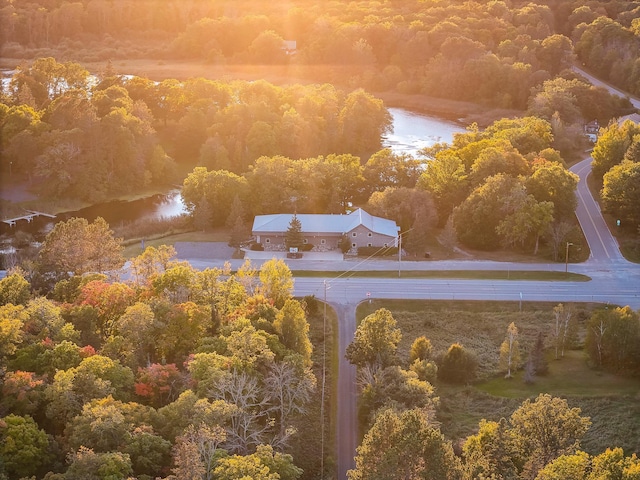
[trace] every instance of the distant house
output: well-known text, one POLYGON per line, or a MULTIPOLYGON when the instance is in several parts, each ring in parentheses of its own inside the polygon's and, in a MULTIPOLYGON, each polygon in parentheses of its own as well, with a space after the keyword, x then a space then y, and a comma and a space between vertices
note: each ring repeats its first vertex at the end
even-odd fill
POLYGON ((589 139, 590 141, 595 143, 597 140, 599 129, 600 128, 597 119, 584 125, 584 130, 585 134, 589 139))
POLYGON ((297 41, 295 40, 284 40, 283 42, 282 49, 285 53, 288 56, 292 56, 296 54, 297 52, 297 41))
MULTIPOLYGON (((391 220, 371 215, 360 208, 349 214, 300 214, 296 215, 301 224, 305 244, 309 243, 313 245, 315 250, 325 251, 338 248, 343 235, 347 235, 353 249, 369 246, 377 247, 392 246, 397 246, 399 228, 395 222, 391 220)), ((257 243, 261 243, 266 250, 284 250, 285 235, 290 225, 293 214, 273 214, 256 216, 253 224, 252 233, 257 243)))

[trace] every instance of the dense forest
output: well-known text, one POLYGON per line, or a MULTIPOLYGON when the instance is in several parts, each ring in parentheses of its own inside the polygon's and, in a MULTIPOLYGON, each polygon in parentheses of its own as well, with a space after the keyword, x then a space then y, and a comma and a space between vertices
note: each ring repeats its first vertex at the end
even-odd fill
MULTIPOLYGON (((54 226, 30 270, 14 269, 0 283, 0 479, 92 480, 149 479, 295 480, 301 478, 333 478, 330 395, 319 391, 332 385, 332 321, 325 322, 316 298, 293 299, 293 274, 282 260, 270 260, 257 269, 247 262, 235 272, 217 268, 196 270, 189 263, 176 260, 174 247, 149 248, 131 260, 125 276, 115 274, 124 263, 121 246, 104 221, 74 218, 54 226), (319 431, 326 429, 325 460, 319 431)), ((390 311, 380 308, 361 321, 345 357, 359 369, 359 421, 365 435, 349 479, 397 478, 397 472, 421 471, 419 478, 472 480, 481 478, 564 479, 636 478, 640 461, 619 448, 584 452, 579 444, 593 423, 566 400, 542 394, 517 406, 503 420, 481 420, 476 433, 465 438, 447 439, 439 430, 439 417, 448 410, 437 398, 439 387, 472 383, 481 370, 484 378, 524 370, 524 380, 531 383, 548 371, 548 351, 558 359, 571 349, 584 347, 594 369, 633 376, 640 371, 638 313, 628 308, 599 308, 557 305, 532 327, 519 332, 515 322, 525 321, 522 314, 508 326, 503 343, 481 358, 457 342, 441 353, 424 334, 414 339, 408 352, 398 350, 403 334, 390 311)))
MULTIPOLYGON (((615 110, 613 96, 576 78, 558 78, 547 81, 533 98, 526 118, 496 121, 482 131, 474 124, 449 145, 439 145, 421 152, 417 158, 381 149, 382 136, 390 127, 390 115, 381 101, 360 88, 347 93, 328 84, 276 86, 267 82, 223 81, 196 78, 182 82, 172 79, 156 82, 144 78, 118 76, 107 69, 93 84, 87 70, 75 62, 61 63, 50 57, 19 66, 11 79, 0 108, 4 170, 31 178, 43 198, 97 202, 130 192, 183 182, 183 198, 198 227, 236 226, 242 231, 254 215, 293 210, 314 213, 342 213, 352 204, 366 205, 371 213, 395 219, 404 230, 411 230, 406 246, 411 254, 424 250, 427 231, 435 225, 445 226, 450 216, 460 242, 475 249, 513 248, 537 253, 541 238, 546 246, 545 255, 557 260, 559 244, 576 239, 571 224, 575 203, 576 178, 566 171, 567 158, 588 145, 579 120, 609 109, 608 118, 615 110), (198 166, 182 180, 179 172, 198 166)), ((637 209, 632 195, 622 198, 606 195, 612 211, 632 221, 637 209)), ((599 177, 623 159, 626 150, 637 150, 632 131, 618 161, 607 155, 608 168, 598 173, 599 177)), ((601 137, 595 151, 611 148, 609 134, 601 137)), ((611 180, 606 191, 613 192, 611 180)))
POLYGON ((570 66, 575 55, 584 65, 631 93, 639 94, 638 39, 638 2, 621 1, 478 1, 464 2, 437 0, 417 2, 382 1, 340 2, 311 2, 307 0, 288 2, 189 0, 185 1, 133 0, 97 0, 83 1, 45 0, 24 2, 2 1, 0 13, 2 56, 21 59, 48 56, 77 61, 103 61, 120 58, 192 59, 221 64, 282 64, 317 67, 308 71, 311 79, 360 86, 372 91, 388 89, 520 109, 526 108, 530 90, 570 66), (295 41, 295 50, 283 49, 283 40, 295 41))
MULTIPOLYGON (((406 232, 406 252, 419 256, 436 226, 443 244, 481 250, 503 249, 561 258, 563 245, 582 241, 574 216, 577 177, 566 168, 590 147, 583 125, 595 120, 603 127, 593 148, 593 178, 606 210, 634 228, 640 223, 640 126, 630 121, 618 124, 611 120, 634 111, 629 102, 591 85, 571 68, 576 63, 633 94, 640 95, 640 2, 591 0, 503 1, 294 1, 282 2, 211 0, 0 0, 0 57, 13 71, 0 92, 0 171, 26 180, 44 201, 100 202, 134 192, 180 184, 193 228, 227 227, 236 241, 246 238, 252 215, 287 211, 341 213, 355 205, 396 221, 406 232), (512 108, 522 115, 469 127, 450 142, 425 149, 414 157, 382 149, 382 135, 390 130, 390 115, 377 93, 473 102, 488 108, 512 108), (118 59, 193 63, 197 65, 272 67, 294 79, 280 84, 215 78, 150 79, 117 72, 118 59)), ((269 261, 258 270, 248 263, 234 273, 229 268, 198 270, 176 259, 172 247, 148 248, 131 260, 126 277, 114 274, 123 267, 122 242, 102 219, 61 222, 0 281, 0 479, 93 480, 139 479, 313 479, 333 476, 330 439, 322 459, 319 431, 331 439, 328 396, 322 395, 320 378, 333 374, 321 352, 333 349, 315 298, 292 299, 292 274, 283 262, 269 261)), ((427 337, 417 337, 405 357, 397 349, 403 335, 389 311, 379 310, 362 320, 346 356, 359 370, 359 421, 364 436, 349 479, 425 478, 440 479, 639 479, 640 460, 612 444, 608 451, 582 451, 580 442, 593 422, 569 402, 546 394, 524 402, 498 421, 482 420, 473 435, 452 439, 441 434, 439 420, 448 407, 438 400, 439 385, 467 386, 480 368, 494 376, 521 371, 528 380, 545 373, 544 353, 579 346, 598 370, 636 376, 640 369, 638 312, 614 307, 584 313, 579 334, 571 310, 553 309, 550 340, 527 337, 525 350, 519 351, 517 320, 510 325, 489 367, 460 343, 435 353, 427 337)))

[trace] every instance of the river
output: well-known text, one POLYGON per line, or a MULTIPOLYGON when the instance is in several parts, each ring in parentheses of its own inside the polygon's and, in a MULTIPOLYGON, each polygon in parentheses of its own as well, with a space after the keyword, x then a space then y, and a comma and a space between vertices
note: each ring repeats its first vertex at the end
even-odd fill
MULTIPOLYGON (((416 155, 419 150, 439 142, 451 142, 455 132, 464 132, 463 128, 449 121, 419 114, 399 108, 389 108, 392 118, 393 132, 386 135, 383 140, 383 146, 390 148, 397 153, 416 155)), ((122 223, 126 223, 145 218, 165 218, 177 216, 185 212, 185 208, 179 190, 175 189, 164 194, 128 202, 120 201, 109 202, 96 205, 83 209, 59 215, 54 221, 66 220, 72 217, 83 217, 92 222, 98 216, 103 217, 109 224, 114 227, 122 223)), ((24 220, 18 221, 16 226, 10 227, 4 223, 0 224, 0 233, 12 235, 18 230, 22 230, 32 234, 37 238, 42 238, 53 226, 53 221, 40 216, 30 224, 24 220)))

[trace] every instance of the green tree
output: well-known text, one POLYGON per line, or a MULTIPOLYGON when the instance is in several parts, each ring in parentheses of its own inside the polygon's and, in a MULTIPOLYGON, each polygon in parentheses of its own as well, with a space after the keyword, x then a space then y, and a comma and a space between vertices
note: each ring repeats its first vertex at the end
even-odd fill
POLYGON ((199 230, 201 230, 204 232, 212 225, 213 213, 213 209, 207 198, 203 196, 200 200, 195 210, 193 217, 194 226, 199 230))
POLYGON ((375 98, 360 88, 348 94, 344 101, 344 105, 338 116, 341 133, 343 152, 358 153, 369 151, 376 151, 380 149, 380 142, 383 134, 390 130, 391 124, 391 117, 381 100, 375 98))
POLYGON ((531 195, 519 195, 519 188, 512 192, 511 198, 505 200, 505 205, 503 209, 505 216, 503 220, 498 223, 496 231, 501 237, 503 244, 510 246, 518 244, 524 246, 525 242, 533 240, 534 245, 533 254, 537 256, 539 245, 539 241, 541 236, 548 231, 553 221, 553 210, 554 204, 551 202, 539 202, 531 195))
POLYGON ((15 271, 0 280, 0 306, 10 303, 14 305, 26 305, 27 302, 31 294, 31 287, 29 283, 21 272, 15 271))
POLYGON ((632 121, 625 121, 621 126, 614 122, 604 129, 602 129, 592 152, 592 174, 601 186, 605 174, 614 166, 622 162, 628 149, 632 145, 634 136, 640 133, 640 127, 632 121))
POLYGON ((476 188, 454 211, 453 220, 458 239, 467 246, 488 250, 495 249, 500 243, 500 237, 497 231, 497 227, 504 219, 504 213, 505 199, 510 198, 514 192, 520 189, 520 180, 501 174, 488 178, 484 184, 476 188))
POLYGON ((434 396, 434 389, 431 384, 418 378, 418 374, 410 370, 405 370, 397 366, 391 366, 378 370, 371 376, 370 368, 364 367, 359 376, 360 383, 365 384, 363 388, 359 408, 359 414, 361 421, 367 425, 371 424, 378 411, 387 407, 391 407, 397 410, 401 410, 417 408, 430 415, 434 414, 437 404, 437 400, 434 396))
POLYGON ((58 222, 46 237, 39 257, 40 261, 44 266, 60 274, 67 274, 71 272, 78 275, 90 272, 108 272, 119 269, 124 263, 120 239, 113 238, 113 233, 103 218, 99 217, 91 224, 85 218, 73 218, 65 222, 58 222))
POLYGON ((42 465, 46 463, 48 459, 49 440, 47 434, 39 428, 35 421, 29 416, 24 417, 11 414, 0 419, 0 457, 1 463, 0 470, 10 478, 20 478, 34 475, 42 465))
POLYGON ((388 147, 373 154, 366 163, 363 170, 363 174, 369 194, 375 191, 381 191, 388 187, 401 187, 414 188, 422 171, 423 162, 415 159, 406 154, 396 154, 388 147))
POLYGON ((474 356, 459 343, 454 343, 449 348, 443 357, 438 370, 438 377, 444 381, 452 383, 467 383, 474 379, 476 374, 477 362, 474 356))
POLYGON ((538 202, 553 202, 554 208, 554 218, 557 220, 570 219, 574 214, 577 203, 576 191, 578 180, 578 176, 564 168, 561 164, 554 162, 543 161, 533 163, 533 172, 531 176, 526 179, 525 184, 527 192, 535 197, 538 202))
POLYGON ((579 446, 579 442, 591 424, 589 418, 580 416, 581 410, 575 407, 570 409, 566 400, 546 394, 540 394, 533 402, 528 399, 510 416, 510 431, 516 446, 516 451, 523 466, 522 470, 530 478, 534 478, 538 471, 556 458, 562 455, 575 453, 579 446))
POLYGON ((640 162, 633 162, 626 160, 619 164, 612 167, 604 176, 601 194, 604 206, 607 212, 623 222, 628 223, 633 226, 640 226, 640 162))
POLYGON ((78 451, 69 455, 68 460, 70 464, 65 474, 65 480, 107 480, 128 478, 133 472, 131 460, 128 454, 119 452, 97 453, 90 449, 85 447, 80 447, 78 451))
POLYGON ((506 378, 511 378, 512 367, 515 371, 519 366, 520 360, 520 355, 518 337, 518 330, 514 322, 511 322, 507 329, 506 337, 500 348, 500 366, 502 370, 506 370, 506 378))
POLYGON ((384 368, 397 363, 397 348, 402 336, 400 329, 396 327, 396 321, 389 310, 380 309, 363 319, 356 330, 354 340, 347 346, 346 357, 351 363, 360 367, 369 366, 376 368, 384 368))
POLYGON ((455 455, 451 444, 429 421, 424 412, 418 409, 404 411, 400 413, 389 408, 378 415, 372 427, 366 434, 361 445, 357 448, 356 468, 347 472, 348 480, 396 479, 400 478, 450 480, 463 478, 459 461, 455 455))
POLYGON ((309 338, 309 324, 307 320, 305 312, 300 302, 294 299, 288 299, 278 313, 274 322, 274 328, 277 331, 284 346, 296 353, 300 354, 307 364, 311 364, 311 355, 313 347, 309 338))
POLYGON ((592 361, 598 366, 620 371, 637 372, 640 361, 638 354, 638 345, 640 341, 640 323, 638 319, 638 314, 628 307, 595 310, 587 324, 587 336, 585 345, 592 361))
POLYGON ((234 200, 236 196, 244 197, 246 188, 246 181, 241 177, 225 170, 209 171, 204 167, 196 167, 184 180, 181 194, 186 208, 191 214, 196 215, 203 199, 207 200, 212 211, 212 226, 220 226, 224 225, 234 200))
POLYGON ((424 189, 432 194, 436 205, 439 217, 439 223, 443 224, 451 214, 454 208, 462 202, 466 196, 468 191, 468 185, 465 167, 461 159, 457 155, 447 151, 443 151, 427 162, 424 170, 417 183, 418 188, 424 189))
POLYGON ((465 478, 518 478, 517 460, 514 451, 514 446, 510 435, 508 422, 503 418, 498 422, 482 419, 479 424, 478 433, 467 438, 462 447, 462 451, 466 472, 465 478))
POLYGON ((292 248, 301 249, 304 243, 304 236, 302 232, 302 224, 295 213, 292 217, 286 232, 285 233, 285 246, 288 250, 292 248))

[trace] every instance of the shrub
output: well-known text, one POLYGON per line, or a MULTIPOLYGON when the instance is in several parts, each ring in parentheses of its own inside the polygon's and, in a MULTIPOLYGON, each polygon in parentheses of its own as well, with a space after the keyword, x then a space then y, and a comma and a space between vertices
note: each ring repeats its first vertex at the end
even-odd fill
POLYGON ((378 257, 383 256, 390 256, 398 254, 398 247, 358 247, 358 255, 367 257, 372 256, 378 257))
POLYGON ((438 378, 443 381, 451 383, 467 383, 474 379, 477 366, 477 362, 474 356, 459 343, 453 343, 450 347, 442 359, 441 364, 438 370, 438 378))
POLYGON ((262 244, 260 243, 255 242, 251 244, 250 249, 250 250, 255 251, 264 251, 264 248, 262 244))
POLYGON ((311 251, 314 247, 314 245, 309 243, 302 245, 299 250, 304 252, 305 251, 311 251))

